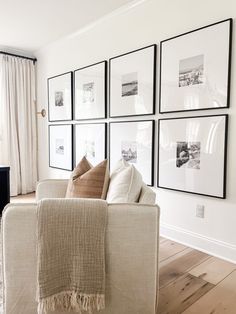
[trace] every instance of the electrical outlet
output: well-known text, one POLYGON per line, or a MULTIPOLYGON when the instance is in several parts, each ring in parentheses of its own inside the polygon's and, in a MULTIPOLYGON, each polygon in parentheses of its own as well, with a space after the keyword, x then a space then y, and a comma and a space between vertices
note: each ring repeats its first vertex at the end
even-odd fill
POLYGON ((196 208, 196 217, 200 218, 204 218, 205 206, 204 205, 200 205, 198 204, 196 208))

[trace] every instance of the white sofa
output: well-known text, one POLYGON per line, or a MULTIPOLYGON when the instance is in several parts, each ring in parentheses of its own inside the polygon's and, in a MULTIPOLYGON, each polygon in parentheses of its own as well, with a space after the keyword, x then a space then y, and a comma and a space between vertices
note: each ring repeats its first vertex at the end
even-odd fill
MULTIPOLYGON (((143 186, 139 201, 139 203, 127 204, 108 204, 108 223, 106 237, 106 309, 100 312, 106 314, 156 314, 158 289, 158 267, 159 209, 155 202, 155 194, 150 188, 143 186)), ((4 210, 2 222, 3 260, 4 310, 4 314, 37 314, 37 304, 35 300, 36 286, 36 204, 24 204, 9 204, 4 210)), ((44 198, 64 198, 66 193, 67 180, 46 180, 38 183, 36 195, 37 200, 44 198)))

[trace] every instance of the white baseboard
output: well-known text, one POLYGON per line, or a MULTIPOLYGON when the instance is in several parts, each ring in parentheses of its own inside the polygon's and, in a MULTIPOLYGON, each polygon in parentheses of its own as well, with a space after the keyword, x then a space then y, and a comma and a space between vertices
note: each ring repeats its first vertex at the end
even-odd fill
POLYGON ((236 245, 229 244, 225 242, 213 239, 184 229, 167 224, 161 222, 160 229, 160 235, 171 240, 181 243, 190 247, 201 251, 213 256, 218 257, 227 261, 234 263, 236 263, 236 245))

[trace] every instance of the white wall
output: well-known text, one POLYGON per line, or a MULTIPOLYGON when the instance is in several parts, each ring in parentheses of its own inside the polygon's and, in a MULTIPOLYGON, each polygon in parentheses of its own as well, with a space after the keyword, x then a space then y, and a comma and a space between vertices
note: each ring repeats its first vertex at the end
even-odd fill
MULTIPOLYGON (((47 78, 51 76, 75 69, 151 44, 158 43, 162 40, 193 29, 231 17, 235 18, 236 12, 236 0, 177 0, 144 0, 137 6, 117 13, 105 18, 82 32, 70 36, 54 43, 35 53, 38 59, 38 109, 47 108, 47 78)), ((228 155, 227 184, 227 200, 222 200, 159 189, 155 189, 157 196, 157 201, 161 208, 161 231, 163 235, 222 257, 236 262, 236 168, 236 142, 234 138, 236 134, 236 93, 234 87, 236 83, 235 77, 236 67, 234 55, 236 30, 233 35, 232 73, 231 90, 231 108, 222 110, 198 112, 198 114, 230 113, 229 128, 228 155), (196 204, 205 204, 205 219, 195 218, 196 204)), ((65 171, 57 170, 48 167, 48 152, 47 119, 38 118, 39 142, 39 173, 40 179, 49 178, 62 178, 67 177, 71 174, 65 171)), ((176 114, 160 115, 163 117, 182 116, 184 113, 176 114)), ((186 116, 194 116, 194 112, 184 114, 186 116)), ((156 118, 160 117, 157 113, 156 118)))

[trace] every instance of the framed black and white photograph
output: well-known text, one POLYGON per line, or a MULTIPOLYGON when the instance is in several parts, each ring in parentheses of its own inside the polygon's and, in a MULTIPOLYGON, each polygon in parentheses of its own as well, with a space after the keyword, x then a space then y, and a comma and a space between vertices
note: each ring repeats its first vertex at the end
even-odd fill
POLYGON ((224 108, 229 107, 230 85, 231 52, 232 40, 232 19, 227 19, 168 39, 161 41, 160 48, 160 79, 159 108, 160 113, 164 113, 186 111, 224 108))
POLYGON ((74 120, 98 119, 106 117, 106 104, 107 96, 106 98, 107 90, 107 61, 103 61, 98 63, 78 69, 74 72, 75 82, 75 91, 74 114, 74 120))
POLYGON ((143 48, 111 58, 109 61, 109 87, 110 95, 109 93, 110 101, 110 117, 118 117, 142 115, 150 115, 155 113, 156 66, 156 45, 152 45, 147 47, 143 48))
POLYGON ((50 122, 61 121, 67 121, 72 120, 72 116, 73 82, 73 72, 69 72, 63 74, 52 77, 48 79, 48 118, 50 122))
POLYGON ((56 125, 49 125, 49 165, 50 167, 64 170, 72 171, 73 169, 73 160, 72 131, 72 125, 64 124, 58 124, 56 125))
POLYGON ((141 174, 144 182, 152 187, 153 183, 153 174, 154 142, 154 120, 147 120, 145 121, 136 121, 114 122, 110 122, 110 170, 112 171, 118 160, 122 158, 128 162, 134 165, 141 174))
POLYGON ((226 163, 227 141, 227 133, 228 115, 210 115, 212 116, 190 117, 180 118, 160 119, 158 129, 159 136, 158 155, 158 187, 179 191, 203 195, 220 198, 226 198, 226 163))
POLYGON ((87 124, 78 124, 74 125, 74 130, 75 134, 74 138, 75 148, 75 161, 77 165, 81 159, 85 156, 90 163, 94 166, 101 162, 106 158, 107 140, 107 123, 91 123, 87 124))

